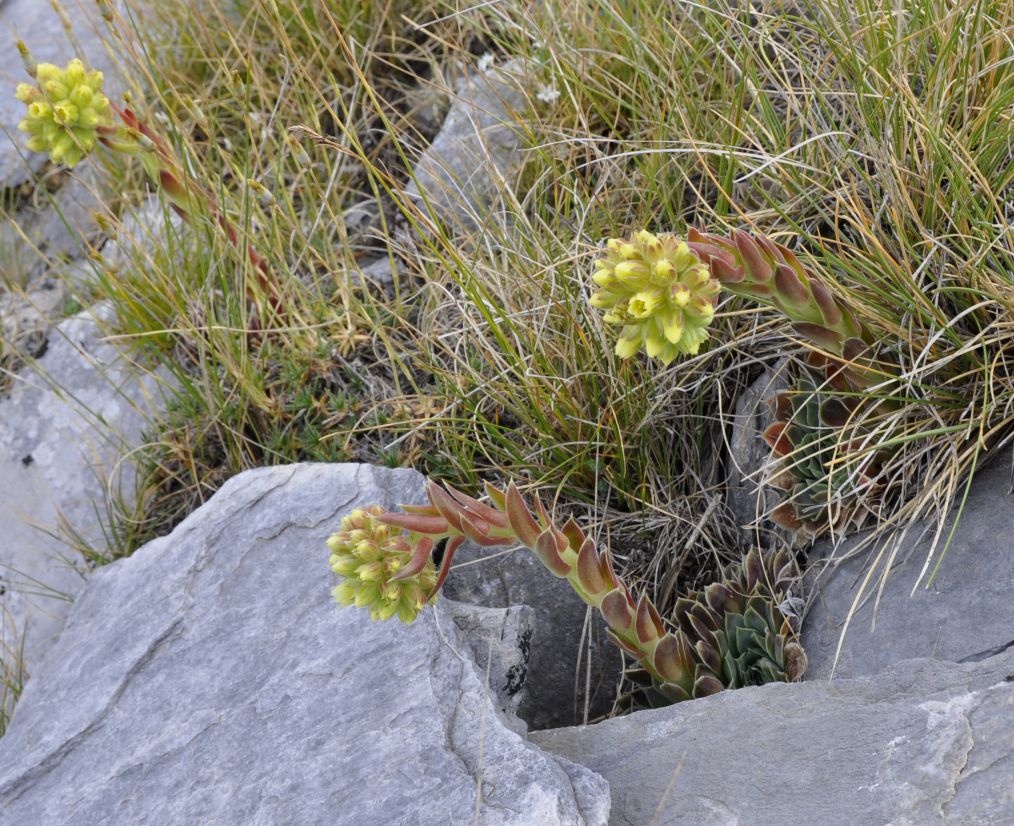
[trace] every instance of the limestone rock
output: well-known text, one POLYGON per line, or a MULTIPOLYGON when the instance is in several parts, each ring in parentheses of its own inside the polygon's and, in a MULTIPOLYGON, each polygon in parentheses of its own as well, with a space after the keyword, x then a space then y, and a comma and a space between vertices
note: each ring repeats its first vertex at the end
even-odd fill
POLYGON ((22 286, 66 262, 81 257, 88 252, 88 244, 102 234, 95 216, 105 210, 104 204, 112 192, 110 179, 93 159, 87 159, 71 172, 66 170, 53 171, 46 176, 46 186, 35 190, 27 202, 11 216, 0 222, 0 254, 4 263, 3 272, 6 280, 22 286))
POLYGON ((522 133, 519 119, 529 106, 523 88, 523 74, 516 64, 508 64, 466 77, 456 83, 450 108, 439 132, 414 167, 414 179, 405 190, 425 211, 427 202, 436 218, 471 230, 481 225, 486 214, 497 206, 501 194, 509 185, 511 176, 519 165, 522 133))
MULTIPOLYGON (((37 358, 43 355, 47 347, 50 327, 59 316, 67 299, 67 291, 63 282, 55 278, 43 278, 30 285, 28 291, 0 293, 0 338, 20 359, 14 366, 4 366, 8 370, 16 370, 23 358, 37 358)), ((0 379, 0 386, 6 384, 0 379)))
MULTIPOLYGON (((931 586, 911 592, 923 567, 930 540, 916 525, 899 553, 878 605, 873 626, 873 609, 882 565, 876 570, 867 598, 849 624, 835 672, 836 677, 873 674, 895 662, 912 657, 929 657, 957 661, 981 659, 1014 644, 1014 508, 1009 457, 1004 456, 978 473, 952 543, 931 586)), ((826 542, 811 551, 811 606, 803 625, 803 643, 809 657, 808 679, 830 676, 841 631, 870 559, 866 552, 826 571, 821 560, 832 552, 826 542)), ((835 555, 842 556, 860 539, 848 539, 835 555)))
POLYGON ((786 824, 930 826, 1013 823, 1014 815, 1014 651, 981 662, 962 665, 926 659, 907 661, 872 678, 781 684, 735 690, 586 727, 537 732, 531 738, 545 748, 587 766, 608 779, 613 793, 612 824, 782 826, 786 824))
POLYGON ((608 788, 595 773, 545 753, 503 725, 485 684, 486 668, 477 666, 448 599, 427 610, 411 625, 371 622, 366 612, 333 603, 325 540, 342 514, 356 505, 418 500, 423 480, 416 472, 354 465, 297 465, 252 471, 236 476, 171 534, 96 572, 75 605, 62 636, 25 691, 7 735, 0 742, 0 821, 5 823, 172 824, 448 824, 606 824, 608 816, 608 788))
POLYGON ((518 713, 532 728, 541 729, 578 723, 583 720, 588 657, 591 656, 591 695, 588 699, 590 720, 611 710, 622 662, 618 648, 606 638, 604 623, 596 612, 591 612, 591 644, 582 640, 588 609, 567 581, 553 576, 531 552, 521 549, 511 554, 477 562, 491 553, 468 543, 455 556, 455 564, 475 562, 452 570, 444 586, 444 592, 450 599, 492 607, 502 607, 519 604, 529 605, 535 612, 535 622, 525 695, 518 713))
POLYGON ((100 547, 104 542, 100 522, 106 489, 130 491, 133 479, 129 463, 117 464, 128 447, 134 447, 146 418, 163 406, 156 380, 132 369, 114 344, 102 341, 101 322, 109 321, 109 309, 103 305, 63 321, 50 336, 48 347, 34 369, 18 375, 8 395, 0 400, 0 553, 0 659, 6 659, 4 648, 17 648, 24 638, 25 664, 30 674, 60 630, 72 598, 82 587, 86 571, 80 558, 71 560, 65 544, 55 537, 66 524, 84 541, 100 547))
POLYGON ((767 401, 788 388, 786 374, 787 360, 783 360, 780 364, 763 372, 737 399, 730 439, 728 488, 728 503, 742 531, 747 545, 759 543, 755 524, 760 516, 769 511, 778 503, 778 493, 771 488, 763 489, 764 470, 770 459, 771 451, 762 437, 765 430, 775 420, 767 401))
MULTIPOLYGON (((139 256, 150 256, 152 250, 164 250, 167 245, 167 236, 170 231, 179 232, 183 226, 183 219, 170 208, 167 202, 158 195, 152 194, 136 207, 128 208, 120 217, 115 237, 109 239, 102 247, 101 253, 107 264, 113 268, 123 267, 139 256)), ((182 243, 182 238, 177 236, 177 243, 182 243)))

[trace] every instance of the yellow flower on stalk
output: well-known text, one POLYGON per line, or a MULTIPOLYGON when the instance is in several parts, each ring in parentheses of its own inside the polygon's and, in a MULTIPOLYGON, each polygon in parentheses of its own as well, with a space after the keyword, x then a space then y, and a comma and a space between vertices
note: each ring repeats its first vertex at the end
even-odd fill
MULTIPOLYGON (((405 624, 413 622, 428 600, 435 587, 437 575, 432 561, 428 560, 419 573, 399 578, 398 574, 406 568, 419 549, 418 544, 414 547, 402 530, 382 524, 376 518, 385 511, 376 505, 363 509, 357 509, 341 519, 340 530, 326 541, 331 552, 330 563, 332 570, 343 579, 331 592, 340 604, 367 608, 374 620, 386 620, 396 615, 405 624)), ((432 542, 425 550, 427 558, 432 542)))
POLYGON ((680 239, 673 235, 657 236, 643 229, 629 240, 610 239, 605 258, 597 261, 593 280, 599 289, 591 297, 591 305, 607 311, 603 318, 607 323, 624 326, 615 348, 621 358, 629 358, 643 347, 649 356, 668 364, 681 354, 696 354, 708 335, 707 328, 713 319, 715 301, 720 288, 718 281, 712 278, 709 267, 680 239))
POLYGON ((99 128, 112 126, 112 113, 109 100, 102 92, 103 74, 98 71, 87 71, 80 59, 72 59, 65 69, 46 63, 38 64, 36 71, 36 85, 23 83, 17 87, 16 98, 27 105, 27 115, 19 124, 19 129, 29 134, 28 148, 33 151, 48 153, 53 162, 73 167, 96 146, 99 136, 99 128))

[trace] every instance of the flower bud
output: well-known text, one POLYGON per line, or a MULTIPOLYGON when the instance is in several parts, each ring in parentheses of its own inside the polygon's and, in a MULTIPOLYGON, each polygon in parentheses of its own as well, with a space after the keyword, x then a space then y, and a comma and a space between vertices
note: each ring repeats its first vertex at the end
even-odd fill
POLYGON ((393 578, 412 561, 414 548, 402 531, 379 522, 376 518, 384 512, 378 505, 363 509, 357 509, 341 519, 339 531, 328 538, 327 545, 331 553, 329 562, 333 572, 344 579, 331 593, 339 603, 368 609, 374 619, 384 620, 397 615, 402 622, 411 623, 423 608, 436 583, 436 569, 429 559, 418 574, 404 579, 393 578))
POLYGON ((33 73, 39 85, 20 84, 15 96, 27 106, 27 116, 19 123, 19 129, 29 134, 29 150, 48 153, 52 161, 73 167, 97 144, 100 128, 112 126, 112 114, 109 100, 102 92, 103 76, 101 72, 88 72, 80 60, 74 59, 63 70, 52 64, 37 64, 33 73))
POLYGON ((708 335, 706 329, 714 316, 714 304, 720 287, 718 281, 712 278, 708 266, 682 241, 672 235, 657 236, 642 229, 630 240, 612 239, 607 243, 605 259, 596 261, 593 281, 599 288, 589 299, 592 306, 605 310, 604 320, 610 324, 622 325, 623 329, 616 345, 616 354, 628 359, 643 347, 650 357, 659 358, 668 365, 678 354, 696 354, 708 335))

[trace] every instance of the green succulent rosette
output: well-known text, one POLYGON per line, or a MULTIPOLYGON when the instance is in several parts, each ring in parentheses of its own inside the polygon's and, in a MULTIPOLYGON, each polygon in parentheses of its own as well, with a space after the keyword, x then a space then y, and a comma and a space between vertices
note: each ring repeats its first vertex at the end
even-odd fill
POLYGON ((605 258, 597 261, 593 280, 599 289, 590 297, 592 306, 606 310, 604 321, 623 327, 616 345, 616 354, 627 359, 643 348, 649 356, 668 364, 681 354, 696 354, 708 335, 708 328, 714 316, 716 299, 720 289, 719 282, 712 277, 710 269, 690 248, 686 242, 673 235, 657 236, 643 229, 629 240, 611 239, 607 245, 605 258))
POLYGON ((96 146, 101 128, 113 126, 113 115, 109 99, 102 93, 103 75, 100 71, 87 71, 80 59, 72 59, 65 69, 45 62, 36 66, 36 85, 23 83, 17 87, 16 98, 27 105, 27 115, 19 124, 19 129, 29 134, 28 148, 33 151, 47 153, 53 162, 73 167, 96 146))
POLYGON ((340 530, 327 539, 331 569, 343 579, 331 592, 338 603, 368 609, 373 620, 385 620, 395 616, 408 625, 413 622, 435 590, 437 575, 432 561, 428 561, 419 572, 404 577, 405 571, 418 548, 402 530, 381 523, 377 519, 385 510, 375 505, 364 509, 356 509, 341 519, 340 530))

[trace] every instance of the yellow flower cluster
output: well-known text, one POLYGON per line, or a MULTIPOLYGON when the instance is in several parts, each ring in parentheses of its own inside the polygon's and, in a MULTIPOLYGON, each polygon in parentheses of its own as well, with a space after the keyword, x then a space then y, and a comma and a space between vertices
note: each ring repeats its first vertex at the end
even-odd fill
POLYGON ((605 259, 597 261, 593 280, 600 289, 591 296, 591 305, 607 311, 603 319, 608 323, 624 326, 615 348, 621 358, 629 358, 643 347, 648 355, 668 364, 679 354, 696 354, 708 335, 707 329, 714 315, 715 300, 720 288, 718 281, 712 278, 709 267, 684 242, 673 235, 656 236, 642 229, 629 240, 613 239, 608 242, 605 259))
POLYGON ((326 541, 331 552, 330 563, 332 569, 343 581, 331 592, 338 603, 369 609, 372 619, 386 620, 396 615, 405 624, 412 623, 426 603, 436 583, 436 571, 432 561, 428 561, 419 574, 400 580, 393 579, 411 560, 413 549, 401 530, 384 525, 375 519, 384 511, 379 505, 353 511, 341 519, 341 529, 326 541))
POLYGON ((94 148, 98 139, 98 127, 112 126, 112 114, 109 99, 102 93, 103 75, 99 71, 87 71, 79 59, 73 59, 64 70, 48 63, 38 64, 36 75, 37 85, 19 84, 15 96, 29 107, 27 115, 19 124, 19 129, 29 134, 28 148, 34 151, 48 153, 54 163, 61 163, 73 167, 94 148))

